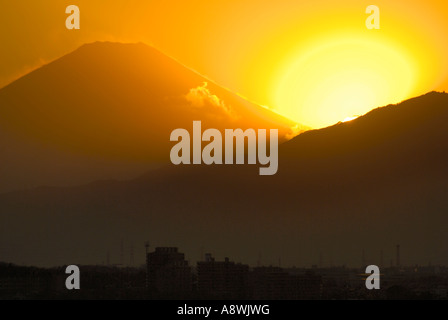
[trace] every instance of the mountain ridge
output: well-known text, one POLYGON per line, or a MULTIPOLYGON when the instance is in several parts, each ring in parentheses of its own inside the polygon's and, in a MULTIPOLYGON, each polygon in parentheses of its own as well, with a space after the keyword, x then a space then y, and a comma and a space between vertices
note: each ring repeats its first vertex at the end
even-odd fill
POLYGON ((170 132, 177 128, 191 128, 192 120, 202 120, 205 126, 218 128, 249 127, 279 128, 282 140, 296 124, 291 121, 264 108, 247 101, 194 72, 157 50, 143 44, 124 44, 108 42, 98 42, 86 45, 32 72, 8 85, 0 90, 0 143, 4 146, 0 151, 3 163, 0 173, 4 178, 0 183, 0 192, 42 185, 75 185, 103 179, 129 179, 161 165, 169 163, 170 132), (27 162, 31 157, 35 161, 27 162))
POLYGON ((336 264, 359 265, 362 250, 369 257, 376 257, 382 249, 386 260, 393 258, 395 245, 402 244, 404 264, 448 263, 446 253, 448 240, 446 232, 448 201, 448 132, 443 125, 448 119, 448 94, 432 93, 399 105, 380 109, 360 119, 361 125, 355 121, 300 135, 279 148, 279 173, 269 177, 258 177, 256 166, 167 166, 130 181, 96 183, 78 187, 37 189, 0 195, 0 227, 1 243, 8 244, 2 255, 14 262, 21 258, 32 264, 49 265, 74 261, 90 263, 110 249, 116 256, 120 252, 110 247, 121 238, 141 244, 149 238, 158 246, 174 245, 193 257, 201 246, 221 257, 244 257, 243 262, 255 265, 260 250, 267 261, 276 261, 280 255, 285 265, 312 265, 319 259, 319 252, 331 253, 336 264), (378 134, 387 136, 395 134, 390 142, 368 143, 366 148, 357 149, 357 139, 378 134), (21 241, 25 236, 40 240, 38 246, 29 248, 21 241), (401 115, 410 111, 402 106, 414 107, 417 112, 409 112, 409 117, 401 115), (423 113, 430 111, 425 121, 420 121, 423 113), (363 134, 366 122, 369 135, 363 134), (347 137, 346 146, 339 136, 347 137), (378 122, 383 116, 389 123, 378 122), (22 221, 33 222, 24 226, 22 221), (389 127, 391 131, 378 131, 389 127))

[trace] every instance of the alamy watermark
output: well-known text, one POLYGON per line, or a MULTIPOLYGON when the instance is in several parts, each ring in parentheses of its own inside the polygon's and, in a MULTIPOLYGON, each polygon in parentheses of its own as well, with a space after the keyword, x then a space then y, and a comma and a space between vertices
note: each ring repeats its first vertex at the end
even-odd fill
POLYGON ((215 164, 219 165, 224 164, 245 164, 246 157, 245 152, 247 148, 247 164, 259 164, 263 166, 259 170, 259 175, 273 175, 277 173, 278 169, 278 129, 270 129, 269 138, 269 155, 267 145, 268 142, 266 129, 248 129, 244 131, 241 129, 226 129, 224 135, 224 142, 221 132, 216 129, 208 129, 202 132, 201 121, 193 121, 193 136, 185 129, 176 129, 171 134, 170 141, 179 142, 172 147, 170 154, 171 162, 176 165, 204 164, 209 165, 215 164), (203 142, 207 142, 206 146, 202 147, 203 142))

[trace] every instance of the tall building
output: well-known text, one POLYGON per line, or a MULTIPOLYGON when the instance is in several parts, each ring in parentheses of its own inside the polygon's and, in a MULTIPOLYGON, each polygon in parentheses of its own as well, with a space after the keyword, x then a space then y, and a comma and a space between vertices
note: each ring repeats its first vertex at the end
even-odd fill
POLYGON ((249 266, 232 262, 227 258, 223 261, 216 261, 210 254, 206 254, 205 261, 201 261, 197 263, 198 290, 201 295, 208 298, 231 299, 242 299, 247 298, 248 281, 249 271, 249 266))
POLYGON ((147 254, 147 286, 151 292, 160 293, 182 293, 191 291, 192 287, 192 273, 191 268, 183 253, 178 252, 178 248, 170 247, 157 247, 155 251, 147 254))

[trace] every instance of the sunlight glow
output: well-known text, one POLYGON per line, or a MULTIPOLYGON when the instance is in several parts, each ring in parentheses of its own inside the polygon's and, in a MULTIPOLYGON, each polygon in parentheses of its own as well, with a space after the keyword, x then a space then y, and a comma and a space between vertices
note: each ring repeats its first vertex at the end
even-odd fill
POLYGON ((342 122, 349 122, 358 118, 360 116, 352 116, 354 117, 349 117, 345 118, 342 122))
POLYGON ((315 128, 328 126, 341 121, 353 115, 365 114, 373 108, 399 102, 407 98, 413 87, 416 76, 412 60, 404 53, 389 43, 385 43, 342 35, 339 39, 321 39, 319 43, 311 44, 307 51, 303 49, 286 63, 279 77, 278 86, 274 93, 276 103, 279 111, 290 118, 315 128))

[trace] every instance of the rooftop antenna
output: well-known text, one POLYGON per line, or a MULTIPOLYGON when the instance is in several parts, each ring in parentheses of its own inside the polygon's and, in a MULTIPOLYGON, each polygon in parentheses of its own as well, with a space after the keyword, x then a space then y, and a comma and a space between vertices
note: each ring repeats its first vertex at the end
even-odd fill
POLYGON ((150 245, 149 241, 146 241, 145 244, 145 248, 146 254, 148 254, 150 245))
POLYGON ((384 257, 383 250, 381 250, 380 253, 380 266, 383 267, 384 265, 384 257))
POLYGON ((120 255, 120 263, 123 268, 124 265, 124 242, 122 238, 121 240, 120 255))
POLYGON ((149 285, 149 260, 148 255, 149 251, 150 243, 149 241, 145 241, 145 248, 146 256, 145 254, 146 266, 146 286, 148 289, 149 285))
POLYGON ((134 247, 133 243, 131 243, 130 252, 130 266, 133 267, 134 265, 134 247))
POLYGON ((362 263, 361 268, 365 268, 367 264, 366 265, 365 251, 363 248, 362 253, 362 263))

